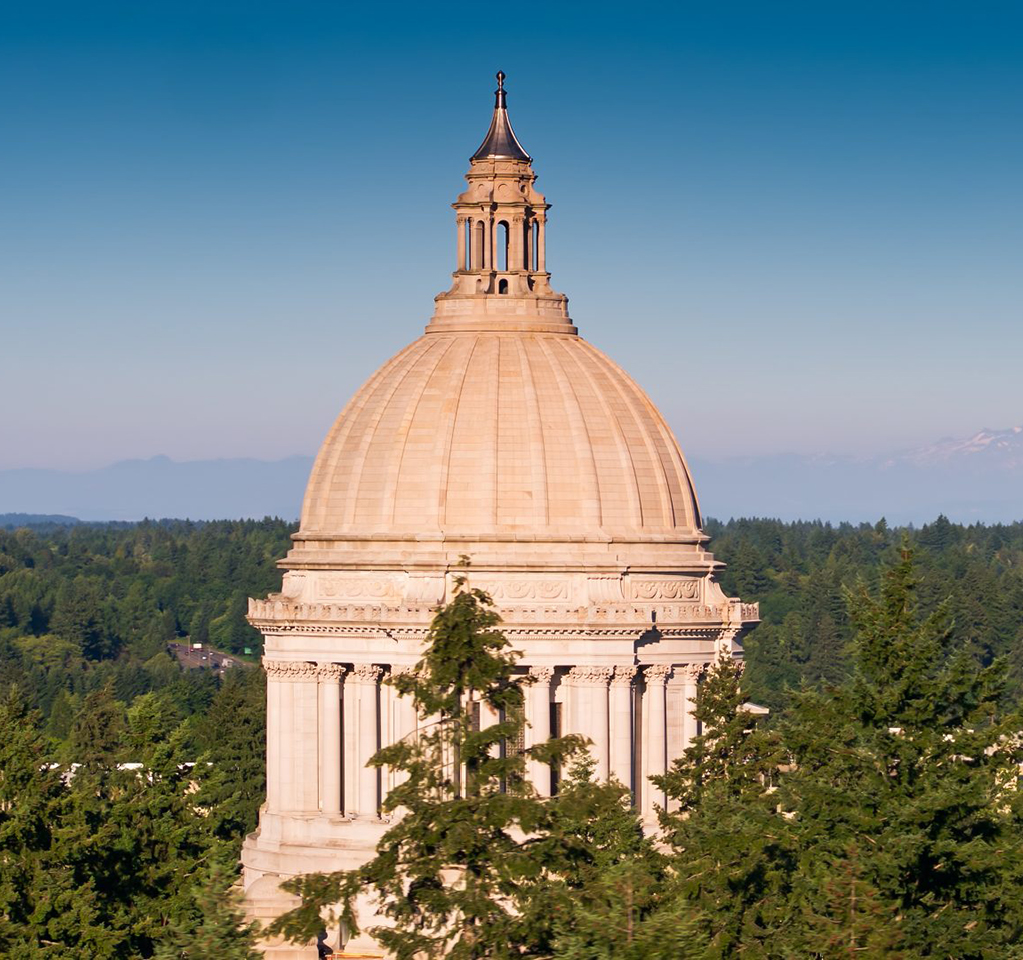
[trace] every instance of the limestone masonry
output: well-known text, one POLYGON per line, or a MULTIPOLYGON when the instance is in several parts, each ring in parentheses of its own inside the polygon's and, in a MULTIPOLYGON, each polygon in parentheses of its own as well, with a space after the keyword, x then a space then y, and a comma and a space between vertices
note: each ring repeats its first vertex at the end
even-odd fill
MULTIPOLYGON (((242 857, 249 915, 269 920, 296 902, 277 885, 294 874, 352 868, 366 861, 387 825, 378 814, 393 774, 365 766, 379 747, 415 734, 421 719, 382 679, 416 664, 435 607, 449 599, 460 555, 471 557, 470 584, 490 592, 499 608, 507 635, 536 682, 527 689, 527 745, 572 731, 590 738, 598 775, 613 775, 630 787, 648 823, 664 800, 647 778, 664 771, 697 733, 691 707, 702 670, 719 655, 741 657, 738 635, 758 619, 757 605, 724 596, 714 576, 720 566, 707 551, 695 490, 679 446, 657 409, 625 371, 578 335, 563 295, 552 290, 546 264, 547 203, 536 187, 531 161, 511 129, 500 73, 496 107, 487 137, 471 159, 466 190, 456 198, 456 268, 451 289, 435 297, 435 312, 424 333, 374 374, 341 412, 316 458, 280 593, 250 602, 249 619, 264 634, 267 681, 267 795, 257 831, 245 841, 242 857)), ((316 957, 316 949, 280 943, 263 947, 269 957, 316 957)), ((529 773, 539 794, 551 794, 551 769, 534 762, 529 773)), ((364 935, 346 946, 373 951, 373 941, 364 935)))

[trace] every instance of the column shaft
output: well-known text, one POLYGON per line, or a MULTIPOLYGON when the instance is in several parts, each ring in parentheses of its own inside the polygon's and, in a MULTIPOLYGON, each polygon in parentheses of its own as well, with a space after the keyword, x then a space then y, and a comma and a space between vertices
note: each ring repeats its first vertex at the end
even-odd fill
POLYGON ((466 245, 465 241, 466 227, 466 220, 462 217, 457 217, 456 221, 457 237, 456 241, 457 251, 457 263, 456 270, 462 271, 467 269, 466 258, 466 245))
POLYGON ((269 660, 264 657, 263 662, 267 683, 266 750, 266 802, 268 811, 275 813, 280 810, 280 786, 281 774, 280 763, 281 711, 282 707, 280 695, 281 683, 279 676, 278 662, 269 660))
POLYGON ((652 820, 656 818, 655 805, 664 805, 664 794, 650 780, 650 776, 663 775, 666 771, 666 730, 665 685, 671 668, 663 665, 654 665, 645 668, 644 673, 646 688, 644 699, 645 722, 643 802, 642 807, 644 819, 652 820))
POLYGON ((633 690, 632 683, 637 671, 636 667, 628 665, 615 667, 610 689, 610 772, 624 787, 633 788, 633 731, 632 702, 633 690))
POLYGON ((342 774, 341 739, 341 679, 345 669, 338 664, 319 664, 320 721, 319 728, 320 810, 326 815, 338 816, 341 810, 342 774))
POLYGON ((542 273, 546 272, 545 249, 545 218, 538 219, 537 258, 537 271, 542 273))
MULTIPOLYGON (((545 743, 551 737, 550 718, 550 689, 554 671, 552 667, 533 667, 528 671, 535 681, 527 690, 527 719, 529 726, 527 733, 527 741, 530 746, 545 743)), ((551 767, 534 759, 529 759, 527 768, 528 776, 539 796, 546 797, 551 795, 551 767)))
POLYGON ((699 678, 704 668, 704 664, 689 664, 684 668, 683 675, 684 682, 682 687, 684 713, 683 718, 683 749, 686 749, 692 745, 697 735, 698 725, 695 714, 695 704, 699 678))
POLYGON ((362 818, 377 818, 379 803, 379 772, 377 768, 368 766, 369 760, 378 750, 378 680, 382 671, 375 665, 360 664, 355 666, 354 673, 359 678, 358 743, 359 768, 358 779, 358 815, 362 818))

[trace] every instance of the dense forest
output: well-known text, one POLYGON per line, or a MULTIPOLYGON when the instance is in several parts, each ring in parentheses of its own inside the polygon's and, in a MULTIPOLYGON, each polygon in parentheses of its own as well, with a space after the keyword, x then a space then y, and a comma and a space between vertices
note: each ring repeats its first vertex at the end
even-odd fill
MULTIPOLYGON (((170 521, 98 525, 49 522, 0 532, 0 858, 0 955, 14 957, 249 957, 252 945, 230 893, 240 839, 252 828, 263 790, 263 683, 259 635, 245 623, 246 598, 275 590, 293 525, 270 520, 204 523, 170 521), (232 654, 232 669, 185 668, 171 651, 185 641, 232 654)), ((864 671, 903 681, 904 668, 864 645, 873 623, 893 613, 883 607, 885 585, 911 551, 914 569, 900 580, 928 631, 894 618, 892 628, 910 638, 897 657, 929 657, 919 689, 933 702, 927 724, 905 704, 872 709, 892 729, 961 728, 969 715, 970 730, 1017 710, 1023 686, 1023 525, 961 526, 941 517, 921 529, 743 520, 707 525, 727 593, 760 602, 762 624, 744 639, 747 663, 740 692, 727 675, 703 686, 704 739, 666 784, 682 809, 717 809, 733 840, 697 816, 668 822, 675 857, 716 844, 766 871, 748 891, 742 884, 678 888, 679 870, 640 842, 581 870, 577 879, 592 897, 568 898, 591 909, 520 956, 604 956, 590 940, 606 930, 601 912, 621 909, 618 869, 627 880, 669 887, 682 899, 636 901, 635 920, 650 923, 631 955, 621 943, 607 956, 649 956, 666 929, 690 931, 689 944, 718 944, 669 956, 732 956, 758 943, 756 956, 774 956, 761 935, 793 908, 790 888, 772 887, 772 916, 755 915, 756 932, 742 933, 749 916, 714 914, 713 897, 758 896, 810 849, 801 834, 768 855, 763 827, 778 803, 763 805, 762 786, 785 761, 802 755, 801 776, 839 762, 799 733, 815 727, 860 749, 858 763, 877 747, 874 726, 850 732, 848 703, 865 696, 864 671), (701 786, 726 747, 741 756, 743 776, 721 797, 701 786), (772 708, 756 737, 728 726, 736 704, 746 697, 772 708), (735 818, 749 818, 761 833, 743 833, 735 818)), ((832 823, 842 810, 816 808, 843 847, 827 848, 836 872, 818 878, 803 947, 812 942, 816 922, 825 936, 846 893, 858 903, 844 927, 859 956, 899 956, 895 944, 868 932, 905 892, 890 860, 876 861, 865 830, 832 823)), ((587 835, 582 810, 596 811, 630 837, 629 818, 613 795, 587 787, 585 764, 546 816, 562 817, 561 830, 587 835)), ((1023 904, 1023 886, 984 861, 966 882, 991 900, 988 881, 1023 904)), ((778 787, 802 822, 819 782, 791 775, 778 787)), ((987 917, 986 954, 961 947, 956 956, 1003 956, 1009 922, 987 917)), ((1008 849, 1019 837, 1004 838, 973 806, 967 814, 1008 849)), ((970 906, 936 898, 934 909, 959 918, 970 906)), ((986 770, 982 792, 1005 775, 986 770)), ((858 794, 872 815, 882 816, 869 794, 858 794)), ((917 746, 945 750, 921 731, 917 746)), ((911 946, 906 926, 905 956, 931 955, 911 946)), ((846 956, 836 949, 790 955, 846 956)), ((927 903, 914 921, 926 928, 927 903)), ((908 764, 907 739, 896 746, 908 764)))

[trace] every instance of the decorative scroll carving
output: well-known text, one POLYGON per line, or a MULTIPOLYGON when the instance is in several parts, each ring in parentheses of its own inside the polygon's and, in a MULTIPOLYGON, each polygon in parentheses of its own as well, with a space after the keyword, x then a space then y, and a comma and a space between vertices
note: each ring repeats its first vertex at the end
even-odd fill
POLYGON ((270 660, 264 658, 263 663, 268 679, 293 682, 310 681, 316 681, 318 677, 318 665, 314 663, 301 661, 292 661, 270 660))
POLYGON ((631 685, 638 671, 637 667, 633 666, 628 666, 620 665, 614 667, 614 674, 611 681, 612 685, 618 686, 631 685))
POLYGON ((673 669, 670 666, 662 664, 655 664, 643 668, 643 675, 648 685, 651 684, 665 684, 673 669))
POLYGON ((330 599, 396 599, 400 595, 394 580, 387 578, 340 577, 318 579, 317 591, 319 596, 330 599))
POLYGON ((568 674, 568 678, 572 683, 593 684, 608 684, 614 668, 588 665, 572 667, 568 674))
POLYGON ((627 581, 628 596, 632 599, 643 600, 698 600, 700 596, 700 579, 691 578, 651 579, 634 579, 630 577, 627 581))
POLYGON ((565 580, 526 580, 518 579, 496 580, 478 580, 473 578, 471 585, 475 588, 486 592, 495 600, 566 600, 570 598, 569 582, 565 580))
POLYGON ((383 671, 381 667, 373 664, 356 664, 352 671, 357 680, 364 683, 375 683, 380 677, 383 671))
POLYGON ((332 663, 320 663, 318 666, 318 679, 326 681, 340 681, 346 671, 343 665, 332 663))
POLYGON ((540 683, 550 683, 554 675, 554 668, 547 666, 533 666, 529 668, 529 676, 533 678, 540 683))

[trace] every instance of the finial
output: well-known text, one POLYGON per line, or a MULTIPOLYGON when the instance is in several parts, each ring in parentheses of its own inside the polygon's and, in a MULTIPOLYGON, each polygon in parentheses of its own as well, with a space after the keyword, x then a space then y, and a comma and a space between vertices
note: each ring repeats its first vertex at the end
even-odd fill
POLYGON ((495 93, 495 108, 506 108, 506 94, 504 88, 504 81, 507 75, 502 71, 497 71, 496 78, 498 82, 498 87, 495 93))

